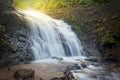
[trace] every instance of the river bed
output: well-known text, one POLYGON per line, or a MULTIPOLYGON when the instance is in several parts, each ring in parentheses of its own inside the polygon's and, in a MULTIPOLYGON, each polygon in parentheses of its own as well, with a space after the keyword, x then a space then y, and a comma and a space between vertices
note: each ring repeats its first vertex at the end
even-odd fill
POLYGON ((105 65, 102 63, 94 59, 94 60, 89 58, 81 57, 83 58, 75 57, 70 58, 63 57, 65 58, 58 57, 54 57, 51 59, 47 59, 39 61, 32 62, 31 64, 19 65, 9 67, 1 68, 0 71, 0 80, 11 80, 13 79, 13 75, 16 70, 23 69, 29 69, 27 68, 35 70, 35 80, 40 80, 38 79, 43 78, 43 80, 50 80, 55 77, 61 77, 65 75, 63 74, 65 70, 69 68, 69 69, 73 74, 75 78, 75 79, 80 80, 120 80, 120 69, 119 67, 113 68, 111 66, 105 65))

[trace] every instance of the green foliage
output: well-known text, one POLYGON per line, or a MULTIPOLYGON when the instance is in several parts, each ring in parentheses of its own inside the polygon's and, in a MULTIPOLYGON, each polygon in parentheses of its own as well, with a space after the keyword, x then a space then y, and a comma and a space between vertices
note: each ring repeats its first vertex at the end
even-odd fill
POLYGON ((95 33, 98 35, 100 35, 102 32, 104 28, 105 27, 100 27, 96 29, 95 33))
POLYGON ((110 3, 117 1, 120 1, 118 0, 79 0, 79 3, 83 3, 87 5, 93 4, 98 5, 110 3))
POLYGON ((19 8, 24 9, 32 9, 41 10, 45 10, 56 9, 66 7, 71 7, 78 4, 83 4, 87 5, 96 4, 103 4, 110 3, 116 1, 120 1, 118 0, 14 0, 14 5, 19 8))
POLYGON ((85 4, 89 5, 93 3, 93 0, 81 0, 80 2, 84 4, 85 4))
POLYGON ((105 3, 110 3, 116 1, 120 1, 118 0, 92 0, 96 3, 102 3, 100 4, 105 3))
POLYGON ((105 18, 103 18, 102 22, 104 23, 105 22, 109 19, 105 18))
POLYGON ((0 33, 3 32, 5 32, 5 27, 2 25, 0 25, 0 33))
POLYGON ((118 14, 113 14, 111 17, 112 20, 114 20, 120 17, 120 15, 118 14))
POLYGON ((107 44, 108 45, 109 44, 114 45, 120 42, 113 36, 116 36, 116 33, 110 33, 108 30, 102 38, 101 43, 101 44, 106 45, 107 44))
POLYGON ((81 26, 79 25, 74 24, 73 27, 73 29, 77 31, 80 30, 81 26))

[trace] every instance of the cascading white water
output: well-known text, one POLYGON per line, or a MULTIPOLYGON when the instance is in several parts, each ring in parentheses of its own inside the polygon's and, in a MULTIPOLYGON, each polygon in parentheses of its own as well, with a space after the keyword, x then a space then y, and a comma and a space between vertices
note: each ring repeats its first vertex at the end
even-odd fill
POLYGON ((30 35, 31 47, 36 59, 37 60, 45 58, 47 58, 55 56, 81 56, 83 53, 81 44, 75 33, 71 30, 71 26, 67 24, 61 20, 52 19, 52 18, 42 13, 35 12, 31 11, 24 11, 25 15, 26 18, 29 25, 27 26, 30 26, 30 31, 31 31, 30 35))

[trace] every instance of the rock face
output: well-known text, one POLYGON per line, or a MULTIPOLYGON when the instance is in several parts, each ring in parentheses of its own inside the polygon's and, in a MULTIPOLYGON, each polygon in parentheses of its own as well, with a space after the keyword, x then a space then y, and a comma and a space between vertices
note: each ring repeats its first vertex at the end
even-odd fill
POLYGON ((23 79, 21 80, 32 79, 33 80, 35 76, 35 71, 31 69, 19 69, 21 70, 17 70, 14 74, 13 78, 16 79, 23 79))
POLYGON ((14 1, 12 0, 0 0, 0 67, 5 66, 17 64, 22 64, 27 63, 34 59, 31 49, 28 47, 30 46, 28 38, 29 36, 29 28, 28 28, 24 19, 11 4, 14 1))

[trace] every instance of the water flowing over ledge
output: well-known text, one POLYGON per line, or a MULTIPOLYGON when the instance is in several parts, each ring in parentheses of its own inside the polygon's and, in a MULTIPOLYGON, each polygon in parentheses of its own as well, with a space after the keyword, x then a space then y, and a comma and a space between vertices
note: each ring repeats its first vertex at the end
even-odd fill
POLYGON ((52 57, 56 56, 58 57, 63 56, 61 57, 67 56, 71 57, 72 56, 83 56, 84 52, 83 53, 82 47, 80 41, 77 37, 75 33, 72 31, 71 26, 61 20, 52 19, 52 18, 44 14, 39 12, 40 13, 33 11, 23 11, 23 12, 25 15, 25 17, 28 23, 28 25, 30 28, 30 35, 31 47, 34 54, 36 60, 38 60, 52 57))

